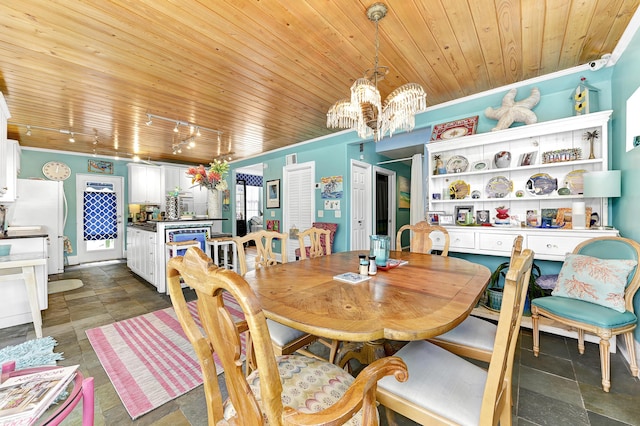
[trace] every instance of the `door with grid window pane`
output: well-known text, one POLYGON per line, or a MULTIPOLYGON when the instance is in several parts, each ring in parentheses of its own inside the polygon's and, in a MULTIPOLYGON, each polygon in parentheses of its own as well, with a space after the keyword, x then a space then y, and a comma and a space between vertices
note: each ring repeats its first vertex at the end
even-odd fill
POLYGON ((124 257, 123 250, 124 233, 122 192, 123 186, 122 177, 78 174, 76 178, 77 234, 76 242, 77 248, 78 263, 84 263, 120 259, 124 257))

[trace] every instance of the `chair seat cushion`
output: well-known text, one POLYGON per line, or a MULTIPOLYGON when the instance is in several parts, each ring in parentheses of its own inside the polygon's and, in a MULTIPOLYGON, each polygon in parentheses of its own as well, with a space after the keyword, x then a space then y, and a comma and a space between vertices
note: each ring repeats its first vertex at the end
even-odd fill
MULTIPOLYGON (((329 407, 339 400, 355 379, 348 373, 334 364, 300 355, 286 355, 275 358, 282 382, 283 391, 281 396, 284 407, 291 407, 300 412, 309 413, 317 412, 329 407)), ((259 404, 261 405, 261 396, 259 370, 255 370, 246 379, 259 404)), ((235 415, 235 410, 228 399, 225 403, 224 416, 227 419, 235 415)), ((346 425, 361 425, 362 421, 361 413, 357 413, 346 425)))
POLYGON ((438 336, 436 339, 439 340, 467 346, 490 352, 493 351, 497 328, 495 324, 476 317, 470 316, 456 327, 448 332, 438 336))
POLYGON ((301 337, 306 335, 307 333, 301 331, 284 325, 272 320, 267 319, 267 324, 272 341, 277 345, 281 347, 285 346, 289 343, 300 338, 301 337))
POLYGON ((427 341, 412 341, 395 354, 404 360, 408 368, 409 377, 406 382, 399 382, 392 376, 383 377, 378 383, 378 387, 451 420, 455 424, 477 426, 480 422, 480 412, 487 375, 487 371, 427 341))
POLYGON ((538 298, 532 300, 532 306, 537 306, 553 314, 559 315, 569 319, 604 328, 615 328, 631 324, 636 322, 637 318, 635 314, 629 311, 622 313, 612 309, 596 304, 581 300, 557 296, 550 296, 538 298))

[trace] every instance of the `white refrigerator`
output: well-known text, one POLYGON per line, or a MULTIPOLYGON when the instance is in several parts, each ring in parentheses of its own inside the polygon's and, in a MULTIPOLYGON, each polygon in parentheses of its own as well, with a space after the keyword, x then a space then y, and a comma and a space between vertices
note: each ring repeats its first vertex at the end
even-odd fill
POLYGON ((33 179, 17 179, 17 199, 9 208, 9 226, 40 226, 45 227, 49 237, 48 252, 48 274, 55 274, 64 272, 64 228, 66 220, 67 209, 63 186, 63 182, 33 179))

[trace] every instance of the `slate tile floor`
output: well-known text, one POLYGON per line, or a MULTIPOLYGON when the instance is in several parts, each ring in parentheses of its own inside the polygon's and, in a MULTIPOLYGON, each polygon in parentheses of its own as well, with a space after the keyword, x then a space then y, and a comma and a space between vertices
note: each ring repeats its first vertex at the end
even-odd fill
MULTIPOLYGON (((205 425, 207 417, 202 386, 132 422, 86 338, 84 330, 170 306, 169 298, 156 292, 153 287, 129 271, 123 262, 111 262, 67 268, 65 273, 51 279, 76 278, 83 280, 85 286, 79 289, 49 296, 49 309, 43 312, 43 334, 52 336, 59 342, 56 351, 65 353, 64 365, 80 364, 82 373, 95 378, 96 414, 95 425, 205 425)), ((534 358, 531 350, 532 332, 523 329, 520 338, 520 347, 516 355, 514 374, 514 425, 640 425, 640 381, 630 376, 628 366, 620 353, 612 354, 612 388, 610 393, 604 393, 600 386, 599 358, 597 345, 587 343, 586 353, 580 357, 574 340, 543 334, 541 346, 543 352, 539 358, 534 358)), ((0 347, 16 344, 35 338, 32 325, 26 324, 0 330, 0 347)), ((81 425, 81 411, 77 409, 63 424, 70 425, 81 425)), ((411 421, 398 418, 400 425, 415 425, 411 421)), ((383 414, 381 424, 386 424, 383 414)))

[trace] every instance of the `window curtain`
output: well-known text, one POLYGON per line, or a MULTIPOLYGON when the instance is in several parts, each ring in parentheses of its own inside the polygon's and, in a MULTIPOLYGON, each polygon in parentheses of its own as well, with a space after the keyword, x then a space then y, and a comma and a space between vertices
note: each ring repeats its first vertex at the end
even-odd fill
POLYGON ((411 177, 411 194, 410 217, 410 223, 413 224, 425 220, 424 202, 422 162, 423 164, 422 154, 416 154, 412 156, 411 177))
POLYGON ((86 191, 83 196, 84 214, 84 227, 83 232, 85 241, 91 241, 113 239, 117 238, 117 205, 116 194, 113 192, 96 192, 86 191))

